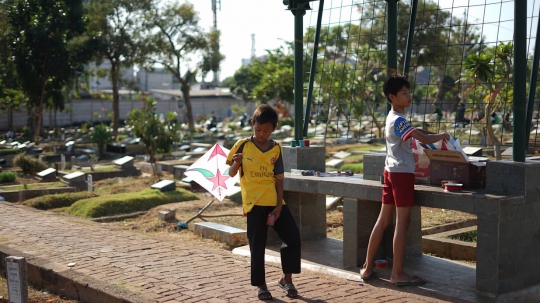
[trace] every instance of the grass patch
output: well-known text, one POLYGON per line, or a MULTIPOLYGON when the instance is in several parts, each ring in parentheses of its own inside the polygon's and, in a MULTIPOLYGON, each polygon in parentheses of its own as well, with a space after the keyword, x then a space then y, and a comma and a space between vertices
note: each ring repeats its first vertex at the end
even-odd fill
POLYGON ((37 209, 46 210, 67 207, 71 206, 74 203, 79 200, 91 198, 98 195, 86 191, 84 192, 65 193, 59 194, 47 195, 27 200, 22 202, 22 204, 28 206, 33 207, 37 209))
POLYGON ((67 185, 61 182, 55 182, 51 183, 43 183, 25 184, 9 186, 0 187, 0 189, 7 191, 29 190, 34 189, 45 189, 50 188, 67 187, 67 185))
POLYGON ((160 205, 198 199, 197 195, 183 189, 177 189, 176 191, 162 192, 156 189, 148 189, 138 192, 132 192, 102 196, 80 200, 71 205, 66 211, 71 214, 83 217, 92 218, 125 214, 141 211, 145 211, 160 205))
POLYGON ((342 166, 341 165, 340 171, 344 171, 349 170, 355 173, 356 174, 363 174, 363 163, 352 163, 350 164, 346 164, 342 166))
POLYGON ((449 236, 446 238, 467 242, 477 243, 478 234, 477 230, 474 230, 470 231, 462 233, 455 235, 449 236))
POLYGON ((345 164, 353 164, 362 163, 363 161, 363 155, 354 155, 347 157, 343 159, 345 164))

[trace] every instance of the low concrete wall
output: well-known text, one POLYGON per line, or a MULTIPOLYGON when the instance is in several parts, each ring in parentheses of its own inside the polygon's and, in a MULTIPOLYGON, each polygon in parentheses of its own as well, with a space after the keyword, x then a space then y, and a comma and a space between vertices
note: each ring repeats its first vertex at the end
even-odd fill
POLYGON ((61 187, 57 188, 38 189, 30 190, 32 189, 27 190, 15 191, 0 191, 0 196, 4 197, 5 200, 9 202, 16 202, 23 201, 44 195, 57 194, 80 191, 81 189, 69 187, 61 187))
POLYGON ((438 257, 447 258, 454 260, 477 260, 477 247, 476 243, 461 241, 448 238, 450 236, 455 236, 462 233, 478 229, 474 226, 446 232, 425 236, 422 239, 422 246, 423 252, 433 254, 438 257))

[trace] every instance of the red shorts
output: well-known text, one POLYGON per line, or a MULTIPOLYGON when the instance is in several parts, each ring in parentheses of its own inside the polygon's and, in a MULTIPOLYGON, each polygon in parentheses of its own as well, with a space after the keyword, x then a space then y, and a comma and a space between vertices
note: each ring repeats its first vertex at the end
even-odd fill
POLYGON ((385 170, 384 171, 384 182, 382 200, 382 204, 395 204, 396 207, 409 207, 414 206, 414 189, 415 175, 412 173, 391 173, 385 170))

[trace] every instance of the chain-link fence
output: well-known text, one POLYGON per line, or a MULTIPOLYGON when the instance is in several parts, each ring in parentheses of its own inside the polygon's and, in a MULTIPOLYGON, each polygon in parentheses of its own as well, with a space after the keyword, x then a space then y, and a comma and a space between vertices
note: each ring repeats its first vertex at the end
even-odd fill
MULTIPOLYGON (((494 0, 419 0, 409 70, 404 70, 405 59, 412 0, 398 1, 398 69, 395 73, 407 75, 411 85, 413 103, 406 113, 413 126, 435 132, 446 131, 471 146, 502 145, 511 146, 513 122, 513 86, 512 81, 514 18, 514 1, 494 0)), ((384 138, 384 125, 387 103, 382 91, 382 86, 387 77, 386 67, 387 31, 386 14, 387 2, 382 0, 326 0, 324 4, 310 117, 312 124, 308 136, 325 134, 329 137, 342 137, 357 138, 362 142, 368 142, 376 138, 384 138)), ((529 82, 540 4, 540 0, 528 0, 527 24, 528 50, 528 64, 526 72, 529 82)), ((313 51, 316 23, 320 2, 310 2, 313 10, 308 12, 305 17, 310 27, 305 34, 306 62, 310 61, 313 51)), ((535 100, 530 141, 530 147, 540 146, 538 135, 538 100, 535 100)))

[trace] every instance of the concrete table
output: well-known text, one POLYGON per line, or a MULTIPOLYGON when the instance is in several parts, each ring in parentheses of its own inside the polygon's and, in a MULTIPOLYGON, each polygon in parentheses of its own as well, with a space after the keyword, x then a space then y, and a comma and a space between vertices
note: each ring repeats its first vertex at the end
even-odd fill
MULTIPOLYGON (((540 283, 540 262, 537 262, 540 251, 540 221, 534 218, 540 211, 540 190, 535 186, 533 200, 525 199, 525 188, 533 186, 533 180, 526 184, 524 180, 526 174, 540 180, 540 164, 535 166, 521 167, 521 170, 512 172, 514 180, 506 186, 494 185, 498 179, 488 177, 486 190, 446 193, 442 188, 417 185, 415 191, 416 204, 411 215, 411 224, 408 232, 406 256, 419 256, 422 252, 421 217, 420 206, 449 209, 478 214, 478 231, 476 283, 477 291, 494 296, 540 283), (518 189, 508 189, 513 186, 518 189)), ((291 210, 299 227, 303 239, 326 238, 326 217, 325 202, 326 194, 343 197, 344 215, 343 262, 345 267, 361 266, 364 262, 369 236, 380 211, 383 185, 377 180, 364 180, 363 176, 343 177, 321 177, 292 175, 286 172, 284 182, 284 198, 291 210)), ((390 227, 377 255, 391 254, 393 228, 390 227)), ((495 176, 498 170, 509 172, 507 167, 495 162, 488 162, 488 172, 495 176)))

